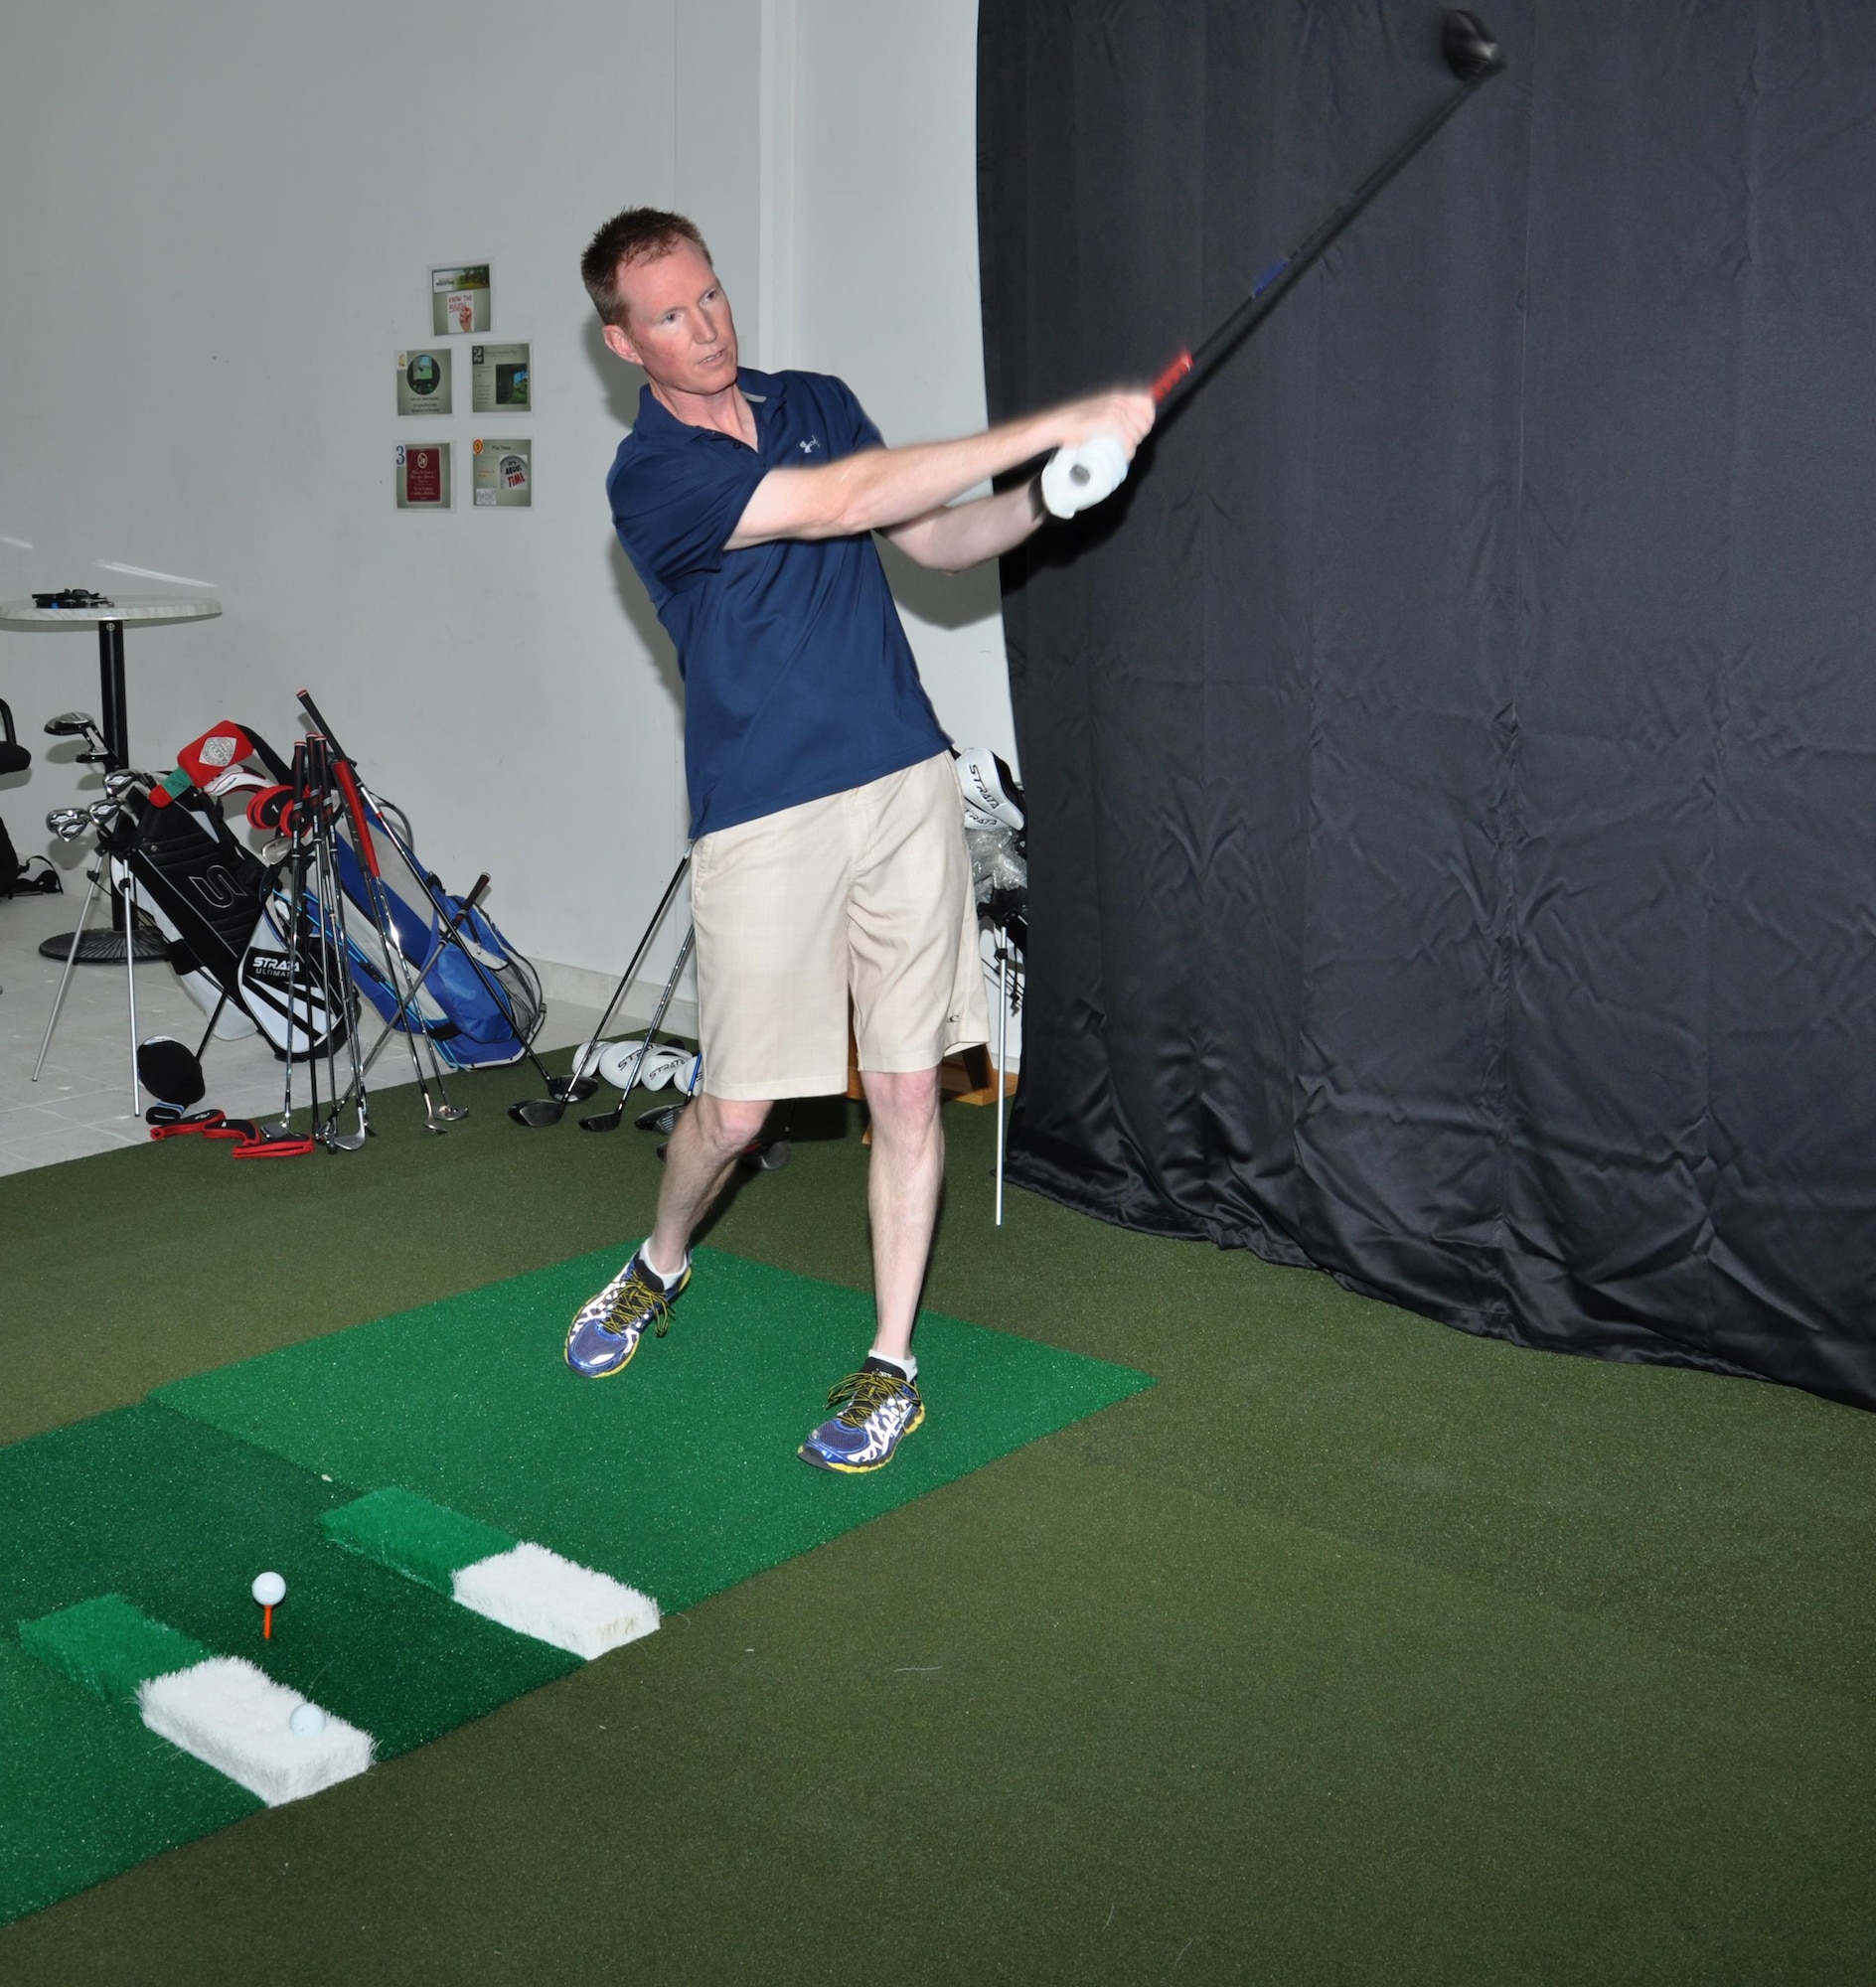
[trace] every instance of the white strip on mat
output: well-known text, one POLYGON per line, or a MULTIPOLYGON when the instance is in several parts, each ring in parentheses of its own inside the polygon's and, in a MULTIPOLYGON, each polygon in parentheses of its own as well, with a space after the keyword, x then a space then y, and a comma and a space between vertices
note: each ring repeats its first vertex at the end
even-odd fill
POLYGON ((658 1629, 660 1618, 657 1601, 603 1574, 569 1561, 537 1544, 527 1542, 458 1570, 451 1576, 455 1602, 509 1628, 589 1660, 658 1629))
POLYGON ((302 1798, 366 1771, 372 1762, 374 1742, 370 1735, 328 1713, 322 1731, 303 1736, 290 1729, 291 1714, 308 1700, 238 1657, 217 1657, 140 1684, 137 1698, 146 1727, 252 1792, 271 1807, 302 1798))

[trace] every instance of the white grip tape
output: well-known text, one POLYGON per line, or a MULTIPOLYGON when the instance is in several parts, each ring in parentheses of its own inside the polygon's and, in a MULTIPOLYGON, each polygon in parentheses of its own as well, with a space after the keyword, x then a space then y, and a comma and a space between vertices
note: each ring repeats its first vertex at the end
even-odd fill
POLYGON ((1106 499, 1126 480, 1130 460, 1122 442, 1117 436, 1102 434, 1056 452, 1042 471, 1041 488, 1045 508, 1057 519, 1066 519, 1106 499))

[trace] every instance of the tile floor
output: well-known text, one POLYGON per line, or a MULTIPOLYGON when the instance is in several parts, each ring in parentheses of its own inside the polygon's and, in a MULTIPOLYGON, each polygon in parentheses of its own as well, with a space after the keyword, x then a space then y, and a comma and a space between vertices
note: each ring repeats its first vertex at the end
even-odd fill
MULTIPOLYGON (((77 966, 40 1079, 31 1079, 64 965, 39 956, 40 940, 73 929, 83 902, 82 883, 76 894, 0 899, 0 1175, 147 1141, 148 1130, 131 1102, 131 1045, 124 967, 77 966)), ((237 1117, 279 1112, 284 1068, 256 1034, 237 1041, 213 1040, 204 1057, 209 1102, 237 1117)), ((168 1033, 195 1048, 208 1021, 166 964, 140 964, 135 971, 137 1038, 168 1033)), ((539 1047, 566 1046, 583 1039, 597 1017, 596 1009, 552 1001, 539 1047)), ((408 1079, 407 1058, 401 1074, 388 1070, 391 1048, 380 1065, 385 1088, 408 1079)), ((367 1022, 366 1045, 376 1040, 377 1024, 367 1022)), ((93 924, 106 914, 94 905, 93 924)))

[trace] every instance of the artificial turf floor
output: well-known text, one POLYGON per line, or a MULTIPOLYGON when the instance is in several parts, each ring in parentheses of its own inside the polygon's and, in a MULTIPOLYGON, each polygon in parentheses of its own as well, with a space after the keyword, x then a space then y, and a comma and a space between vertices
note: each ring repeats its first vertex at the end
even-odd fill
MULTIPOLYGON (((1352 1298, 1322 1277, 1107 1228, 1020 1193, 1001 1234, 989 1224, 990 1114, 951 1110, 951 1199, 927 1297, 934 1309, 1153 1373, 1161 1384, 679 1613, 662 1631, 310 1801, 254 1816, 0 1931, 0 1979, 303 1982, 699 1980, 1855 1980, 1876 1976, 1869 1871, 1876 1856, 1876 1418, 1767 1386, 1517 1352, 1352 1298)), ((464 1083, 475 1115, 444 1140, 425 1140, 411 1099, 387 1093, 368 1153, 246 1169, 186 1141, 0 1180, 11 1264, 0 1349, 0 1441, 132 1403, 154 1386, 642 1235, 657 1181, 649 1139, 519 1131, 499 1111, 526 1083, 500 1073, 464 1083)), ((864 1288, 863 1155, 851 1127, 745 1185, 709 1239, 737 1256, 864 1288)))

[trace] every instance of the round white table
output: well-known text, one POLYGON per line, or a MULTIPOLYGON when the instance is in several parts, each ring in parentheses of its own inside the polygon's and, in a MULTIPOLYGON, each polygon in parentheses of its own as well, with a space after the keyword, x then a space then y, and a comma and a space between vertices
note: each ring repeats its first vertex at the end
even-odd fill
MULTIPOLYGON (((123 632, 127 624, 200 621, 222 615, 219 600, 166 597, 127 597, 77 608, 41 608, 30 599, 0 604, 0 625, 32 632, 61 629, 96 628, 98 643, 100 686, 99 729, 118 768, 130 765, 126 715, 123 632)), ((111 928, 83 933, 78 957, 81 963, 121 963, 125 955, 124 906, 113 892, 111 928)), ((63 959, 71 952, 71 933, 43 940, 40 950, 44 956, 63 959)), ((144 940, 138 943, 137 957, 164 957, 160 942, 144 940)))

